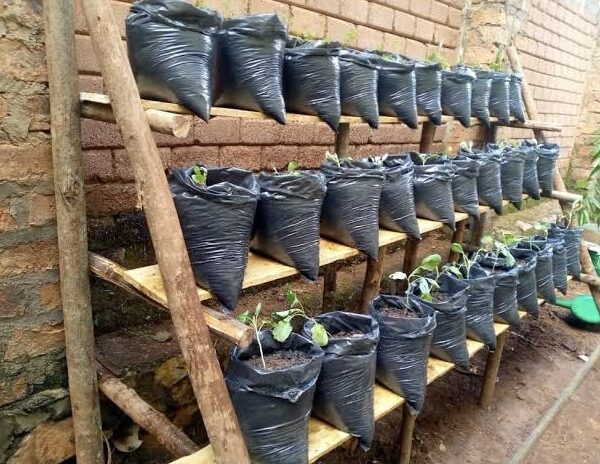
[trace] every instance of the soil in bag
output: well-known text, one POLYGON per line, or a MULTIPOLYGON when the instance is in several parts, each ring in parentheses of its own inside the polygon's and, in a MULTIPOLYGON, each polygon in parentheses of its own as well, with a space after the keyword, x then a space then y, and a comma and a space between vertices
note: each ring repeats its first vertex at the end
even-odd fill
POLYGON ((519 268, 514 264, 510 265, 504 257, 498 257, 492 254, 488 254, 479 256, 478 261, 488 274, 496 276, 496 285, 494 293, 494 317, 496 321, 508 324, 514 327, 520 327, 520 318, 518 312, 517 287, 519 282, 518 279, 519 268))
POLYGON ((464 150, 459 150, 458 155, 455 159, 459 160, 466 159, 475 159, 479 165, 479 174, 477 178, 477 189, 478 199, 481 204, 486 205, 494 209, 497 214, 501 215, 503 211, 502 184, 501 183, 501 154, 497 151, 492 151, 484 152, 480 150, 474 150, 470 151, 464 150))
POLYGON ((547 302, 552 303, 556 302, 556 294, 553 279, 552 267, 553 251, 552 246, 542 237, 532 237, 528 240, 523 240, 517 243, 514 248, 536 251, 537 261, 535 269, 536 283, 538 295, 547 302))
POLYGON ((491 72, 492 80, 489 107, 491 117, 497 117, 499 121, 505 124, 509 124, 510 120, 510 74, 503 72, 491 72))
POLYGON ((378 98, 379 110, 381 115, 398 117, 397 118, 411 128, 416 129, 418 125, 416 90, 415 63, 407 61, 396 61, 377 56, 378 76, 378 98))
POLYGON ((377 367, 376 374, 377 380, 391 390, 404 398, 409 407, 412 414, 418 414, 423 407, 427 384, 427 365, 434 331, 436 327, 436 315, 433 309, 417 302, 409 302, 406 297, 381 294, 370 302, 370 315, 378 321, 380 332, 380 338, 377 348, 377 367))
POLYGON ((455 167, 449 163, 445 163, 441 157, 424 160, 418 153, 411 153, 411 158, 414 164, 415 179, 414 182, 414 195, 416 212, 418 217, 444 223, 453 230, 455 230, 455 221, 454 206, 452 194, 452 180, 454 176, 455 167))
POLYGON ((487 348, 491 351, 496 350, 496 336, 494 326, 493 300, 496 281, 496 276, 491 276, 476 263, 473 263, 469 269, 464 266, 460 267, 464 282, 469 285, 469 294, 466 303, 466 309, 465 318, 467 334, 469 337, 484 343, 487 348))
POLYGON ((254 236, 251 247, 259 252, 296 269, 309 280, 314 281, 318 278, 319 266, 319 237, 321 209, 326 190, 324 174, 317 171, 296 171, 292 173, 273 174, 261 172, 258 177, 260 192, 254 223, 254 236))
POLYGON ((283 344, 274 340, 270 332, 264 331, 259 334, 267 368, 263 367, 258 344, 256 340, 247 348, 233 348, 225 375, 225 381, 240 423, 245 442, 252 462, 258 464, 308 464, 308 423, 318 376, 321 368, 324 353, 320 348, 305 338, 293 332, 283 344))
POLYGON ((426 301, 421 298, 418 286, 413 282, 409 287, 409 300, 414 304, 420 304, 431 307, 436 313, 436 319, 437 325, 434 333, 431 350, 432 355, 446 361, 454 363, 458 368, 469 370, 469 355, 466 343, 466 304, 469 292, 469 286, 467 282, 442 274, 438 280, 440 287, 433 295, 433 301, 426 301))
POLYGON ((231 19, 223 22, 223 28, 219 35, 220 54, 219 75, 219 88, 220 94, 215 105, 263 112, 281 123, 285 123, 285 105, 282 90, 282 80, 287 29, 277 15, 267 14, 258 14, 231 19))
POLYGON ((583 228, 579 227, 568 227, 558 224, 551 224, 549 230, 549 237, 554 238, 563 238, 566 250, 567 268, 567 272, 577 278, 578 278, 581 272, 580 254, 580 250, 583 228))
POLYGON ((526 250, 518 248, 512 248, 511 253, 515 258, 518 271, 518 275, 517 298, 519 306, 523 308, 528 313, 535 317, 539 316, 539 307, 537 295, 537 286, 535 270, 537 265, 537 253, 532 250, 526 250))
POLYGON ((370 258, 377 259, 379 243, 379 205, 384 179, 383 169, 371 163, 360 161, 343 160, 340 167, 325 161, 321 166, 321 171, 326 175, 327 189, 323 205, 321 217, 321 234, 333 240, 364 252, 370 258))
POLYGON ((339 46, 318 41, 303 44, 293 48, 285 48, 283 91, 287 111, 296 113, 317 115, 337 133, 341 113, 340 88, 339 46))
POLYGON ((559 156, 559 146, 555 143, 544 143, 537 146, 538 159, 537 166, 539 184, 542 191, 542 196, 548 197, 551 195, 553 188, 553 177, 556 161, 559 156))
MULTIPOLYGON (((321 370, 318 379, 313 405, 313 414, 337 428, 357 438, 362 449, 366 450, 370 449, 374 432, 374 419, 373 400, 377 352, 377 344, 379 340, 379 327, 377 322, 372 316, 336 311, 316 316, 315 320, 323 325, 329 334, 327 346, 322 348, 325 353, 321 370)), ((309 339, 314 321, 308 321, 303 328, 303 335, 309 339)))
POLYGON ((502 152, 501 173, 502 194, 504 199, 510 201, 516 208, 520 209, 522 204, 523 184, 525 157, 523 150, 516 148, 505 147, 502 152))
POLYGON ((525 122, 525 116, 521 91, 522 80, 522 76, 516 73, 510 74, 510 114, 516 118, 521 122, 525 122))
POLYGON ((413 238, 418 240, 421 238, 416 215, 414 196, 414 165, 409 156, 403 155, 393 155, 386 158, 383 162, 383 166, 385 178, 383 185, 379 209, 379 224, 383 227, 387 229, 406 233, 413 238))
POLYGON ((443 113, 447 115, 453 116, 465 127, 469 127, 471 119, 471 110, 472 84, 476 77, 472 69, 464 66, 454 66, 449 70, 442 72, 442 94, 441 101, 443 113))
POLYGON ((228 311, 234 308, 242 288, 243 279, 248 253, 253 221, 259 194, 258 185, 250 171, 229 167, 227 168, 207 168, 206 185, 198 185, 192 180, 193 168, 186 168, 173 171, 169 178, 169 185, 176 208, 196 281, 201 286, 211 291, 228 311))
POLYGON ((471 113, 473 117, 477 118, 485 127, 490 127, 490 117, 489 104, 492 82, 492 77, 490 72, 477 70, 475 71, 476 79, 473 81, 472 88, 471 113))
POLYGON ((478 181, 480 167, 478 161, 470 159, 453 159, 449 161, 455 168, 455 174, 452 180, 452 191, 454 206, 454 210, 466 213, 475 219, 479 219, 479 212, 478 181))
POLYGON ((133 4, 126 19, 126 31, 129 60, 142 98, 178 103, 184 106, 207 122, 210 117, 210 110, 213 98, 216 69, 217 34, 222 22, 222 17, 215 11, 197 8, 184 1, 146 0, 133 4))
POLYGON ((342 114, 360 117, 373 128, 378 128, 379 117, 378 94, 377 95, 378 83, 378 71, 372 54, 346 49, 342 49, 339 54, 340 76, 340 94, 342 114))
POLYGON ((523 178, 523 192, 530 196, 532 198, 537 200, 540 199, 540 188, 537 171, 538 153, 535 147, 538 144, 532 145, 527 142, 523 142, 521 145, 521 149, 523 152, 525 160, 523 178))

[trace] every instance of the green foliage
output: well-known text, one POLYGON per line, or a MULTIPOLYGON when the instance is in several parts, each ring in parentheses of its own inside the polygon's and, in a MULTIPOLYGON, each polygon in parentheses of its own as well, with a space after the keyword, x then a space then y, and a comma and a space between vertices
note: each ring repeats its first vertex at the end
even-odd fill
POLYGON ((397 272, 389 275, 389 278, 393 280, 407 280, 409 284, 416 282, 420 293, 420 298, 426 301, 432 301, 434 292, 440 287, 437 281, 440 275, 440 266, 442 258, 439 254, 432 254, 425 257, 417 268, 408 276, 402 272, 397 272))
POLYGON ((319 346, 326 346, 328 342, 328 338, 327 333, 323 325, 306 315, 303 307, 296 294, 293 290, 289 289, 286 293, 286 300, 288 304, 288 309, 286 310, 272 313, 272 321, 273 327, 272 334, 276 341, 283 342, 289 337, 293 329, 291 322, 295 317, 299 316, 307 320, 311 320, 313 323, 311 330, 312 341, 319 346))
POLYGON ((287 168, 288 173, 293 174, 291 173, 295 173, 298 168, 298 163, 295 161, 293 160, 288 163, 287 168))
POLYGON ((583 225, 587 223, 594 223, 600 226, 600 130, 591 142, 593 146, 590 155, 592 158, 592 164, 590 174, 587 180, 587 188, 583 196, 582 200, 577 206, 577 218, 579 225, 583 225))
POLYGON ((369 157, 369 160, 378 166, 383 166, 384 161, 388 158, 388 154, 383 154, 385 155, 378 155, 369 157))
POLYGON ((350 159, 352 158, 348 157, 342 157, 340 158, 337 153, 332 153, 328 151, 326 151, 325 156, 325 161, 326 161, 337 166, 337 167, 341 167, 341 161, 345 159, 349 160, 350 159))
POLYGON ((252 327, 255 333, 255 337, 258 345, 262 363, 264 368, 266 369, 266 367, 262 345, 260 340, 259 333, 265 325, 269 325, 269 322, 259 320, 262 307, 262 304, 259 302, 255 308, 253 315, 247 310, 241 313, 237 316, 237 320, 243 323, 252 327))
POLYGON ((206 168, 201 166, 197 165, 193 166, 193 172, 191 176, 192 181, 197 185, 205 186, 206 185, 207 177, 207 170, 206 168))
POLYGON ((356 43, 357 37, 357 32, 355 28, 351 30, 349 30, 345 33, 343 37, 342 42, 347 45, 353 45, 356 43))
POLYGON ((498 46, 496 54, 495 61, 488 63, 488 66, 491 70, 496 71, 503 71, 504 69, 504 50, 502 46, 498 46))

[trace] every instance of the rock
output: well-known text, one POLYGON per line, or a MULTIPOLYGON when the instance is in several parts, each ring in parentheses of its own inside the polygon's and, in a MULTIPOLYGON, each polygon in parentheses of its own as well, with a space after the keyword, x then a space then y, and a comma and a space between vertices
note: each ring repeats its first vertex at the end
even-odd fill
POLYGON ((172 338, 172 334, 168 331, 164 330, 165 331, 159 331, 152 335, 151 338, 156 341, 163 343, 171 339, 172 338))

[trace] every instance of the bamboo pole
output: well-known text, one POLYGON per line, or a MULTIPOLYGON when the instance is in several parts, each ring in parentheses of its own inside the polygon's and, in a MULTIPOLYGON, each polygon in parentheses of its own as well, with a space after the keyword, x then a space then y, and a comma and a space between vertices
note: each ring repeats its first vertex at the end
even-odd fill
POLYGON ((110 5, 108 0, 87 0, 81 4, 86 19, 91 38, 104 81, 132 168, 143 204, 166 293, 176 334, 202 416, 218 464, 249 464, 250 460, 243 440, 240 427, 222 375, 203 315, 203 307, 200 303, 177 215, 171 196, 155 142, 151 133, 131 69, 124 51, 110 5))
POLYGON ((75 48, 72 2, 68 0, 43 0, 44 14, 46 54, 50 95, 52 146, 57 223, 61 293, 65 333, 68 378, 77 461, 82 464, 102 464, 104 460, 97 380, 94 361, 94 337, 88 273, 86 212, 79 108, 79 95, 75 48))

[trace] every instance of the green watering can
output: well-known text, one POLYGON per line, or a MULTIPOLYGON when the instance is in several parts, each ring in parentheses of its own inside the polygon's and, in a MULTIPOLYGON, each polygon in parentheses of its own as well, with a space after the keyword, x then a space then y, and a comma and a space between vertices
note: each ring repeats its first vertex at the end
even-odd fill
POLYGON ((584 323, 592 325, 600 325, 600 313, 599 313, 592 296, 588 295, 581 295, 571 299, 557 298, 555 303, 558 305, 570 309, 573 316, 577 319, 584 323))

